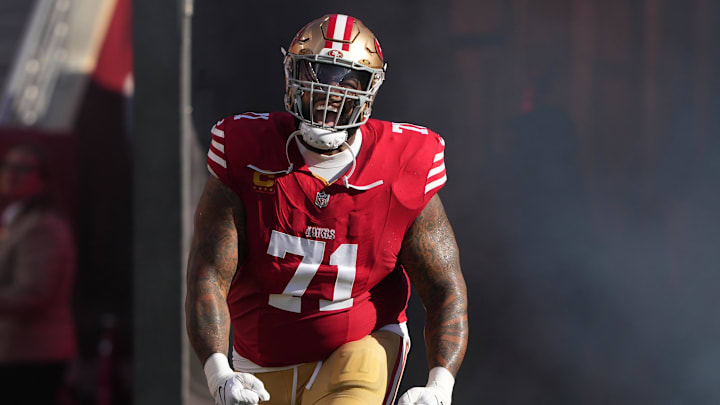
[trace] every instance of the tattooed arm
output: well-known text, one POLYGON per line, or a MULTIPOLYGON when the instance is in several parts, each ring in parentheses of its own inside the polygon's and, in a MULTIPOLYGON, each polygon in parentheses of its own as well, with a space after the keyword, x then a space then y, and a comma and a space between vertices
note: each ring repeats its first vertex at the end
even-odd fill
POLYGON ((206 185, 195 212, 194 230, 189 259, 187 275, 187 291, 185 304, 186 316, 186 326, 190 341, 197 355, 203 363, 214 353, 227 353, 230 329, 230 318, 226 300, 230 285, 237 269, 239 249, 244 249, 244 207, 239 197, 219 180, 211 176, 206 185))
POLYGON ((455 376, 462 362, 466 349, 468 337, 467 297, 465 282, 461 272, 458 249, 454 234, 439 196, 435 195, 417 218, 405 236, 400 254, 400 260, 418 293, 426 309, 425 338, 430 375, 427 386, 423 388, 413 388, 400 398, 399 404, 434 403, 449 405, 455 376))
POLYGON ((270 396, 259 379, 248 373, 236 372, 230 368, 226 355, 228 347, 230 328, 230 316, 226 301, 227 295, 238 265, 239 260, 244 259, 245 245, 245 231, 244 206, 238 195, 227 187, 219 180, 211 176, 207 183, 195 212, 195 228, 190 253, 187 276, 186 315, 186 326, 191 344, 203 364, 209 390, 213 396, 216 404, 253 404, 269 400, 270 396))

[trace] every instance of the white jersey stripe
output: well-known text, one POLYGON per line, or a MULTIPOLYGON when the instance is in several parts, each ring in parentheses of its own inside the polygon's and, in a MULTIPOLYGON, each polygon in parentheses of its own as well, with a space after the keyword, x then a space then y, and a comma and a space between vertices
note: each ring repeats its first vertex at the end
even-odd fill
POLYGON ((219 129, 215 126, 213 126, 212 130, 211 128, 211 133, 221 138, 223 138, 225 137, 225 133, 224 131, 219 129))
POLYGON ((212 140, 211 143, 211 145, 217 149, 220 152, 224 154, 224 145, 214 140, 212 140))
POLYGON ((426 194, 430 191, 443 185, 447 180, 447 176, 445 174, 443 177, 437 180, 431 182, 427 184, 425 190, 425 194, 426 194))
POLYGON ((228 168, 225 160, 216 154, 215 153, 211 148, 208 153, 208 157, 213 161, 218 164, 224 168, 228 168))
POLYGON ((445 166, 443 162, 442 164, 430 170, 428 175, 427 177, 428 179, 432 177, 437 174, 445 171, 445 166))
POLYGON ((444 151, 435 155, 433 162, 438 162, 438 161, 443 159, 444 157, 444 151))

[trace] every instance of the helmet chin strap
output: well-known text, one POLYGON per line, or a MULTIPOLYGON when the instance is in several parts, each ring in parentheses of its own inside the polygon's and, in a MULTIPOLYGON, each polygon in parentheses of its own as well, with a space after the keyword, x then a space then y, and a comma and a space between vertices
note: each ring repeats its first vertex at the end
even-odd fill
POLYGON ((361 186, 354 185, 349 183, 349 179, 354 173, 356 166, 356 158, 355 154, 350 146, 347 142, 343 142, 347 149, 350 153, 352 157, 352 165, 350 170, 348 174, 342 177, 345 187, 349 189, 353 189, 363 191, 369 190, 373 188, 377 187, 383 184, 383 180, 379 180, 367 185, 361 186))
POLYGON ((299 130, 303 140, 307 144, 312 147, 324 151, 331 151, 340 148, 347 140, 349 136, 347 130, 336 131, 320 128, 313 126, 302 121, 299 126, 299 130))

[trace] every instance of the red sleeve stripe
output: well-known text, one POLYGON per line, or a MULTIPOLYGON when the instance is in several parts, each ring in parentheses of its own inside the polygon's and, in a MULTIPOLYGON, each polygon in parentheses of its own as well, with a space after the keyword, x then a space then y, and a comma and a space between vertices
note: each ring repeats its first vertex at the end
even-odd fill
POLYGON ((224 131, 219 129, 215 126, 213 126, 212 130, 211 128, 211 133, 216 136, 223 138, 225 137, 225 133, 224 131))
POLYGON ((429 179, 437 174, 445 172, 445 167, 444 162, 440 164, 440 165, 433 168, 429 171, 427 178, 429 179))
POLYGON ((425 194, 434 189, 440 187, 444 184, 445 184, 447 180, 447 176, 443 175, 440 179, 435 180, 427 184, 425 190, 425 194))
POLYGON ((207 168, 210 173, 215 177, 219 179, 219 177, 212 168, 210 164, 207 164, 207 168))
POLYGON ((212 140, 211 143, 212 146, 219 152, 223 154, 224 154, 224 145, 214 140, 212 140))
POLYGON ((219 165, 224 168, 227 168, 226 160, 219 156, 214 152, 212 148, 211 148, 208 153, 208 158, 219 165))
POLYGON ((446 168, 444 162, 444 150, 436 154, 433 161, 433 167, 429 171, 427 177, 428 181, 425 188, 425 194, 435 189, 440 187, 446 183, 447 179, 446 172, 446 168))
POLYGON ((219 121, 212 127, 211 132, 212 135, 210 147, 207 156, 208 156, 207 165, 208 171, 217 178, 220 178, 217 172, 225 173, 223 169, 227 169, 227 164, 225 158, 225 147, 224 145, 225 131, 217 127, 223 124, 224 119, 219 121))
MULTIPOLYGON (((354 18, 348 16, 346 21, 344 33, 343 38, 344 41, 350 41, 352 32, 352 30, 354 23, 354 18)), ((344 43, 342 47, 344 51, 349 51, 349 43, 344 43)))
MULTIPOLYGON (((330 37, 334 39, 335 29, 336 25, 337 15, 333 15, 329 18, 328 25, 328 32, 326 32, 332 36, 330 37)), ((325 40, 325 48, 333 48, 333 41, 329 40, 325 40)))

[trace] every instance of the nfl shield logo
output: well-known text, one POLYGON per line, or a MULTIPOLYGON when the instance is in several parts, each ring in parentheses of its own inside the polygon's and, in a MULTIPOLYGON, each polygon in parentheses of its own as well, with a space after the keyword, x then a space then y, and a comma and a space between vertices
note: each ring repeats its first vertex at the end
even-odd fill
POLYGON ((330 195, 324 192, 325 191, 321 191, 316 194, 315 205, 319 207, 319 208, 323 208, 327 206, 329 201, 330 195))

